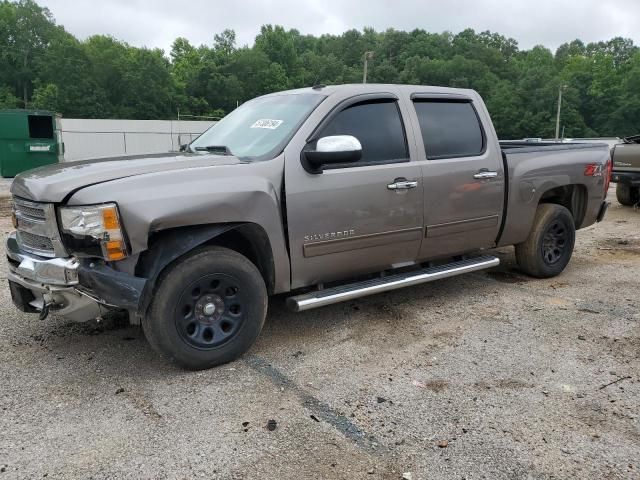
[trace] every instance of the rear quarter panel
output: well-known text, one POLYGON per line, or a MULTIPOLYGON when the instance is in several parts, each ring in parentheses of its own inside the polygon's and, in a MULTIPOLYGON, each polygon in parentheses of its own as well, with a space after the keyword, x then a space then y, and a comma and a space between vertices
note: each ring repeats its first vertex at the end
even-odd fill
POLYGON ((604 179, 603 175, 594 177, 584 175, 585 166, 590 163, 596 163, 604 166, 609 156, 609 147, 604 145, 587 145, 567 150, 556 150, 550 147, 536 151, 518 150, 506 150, 509 181, 508 205, 503 234, 499 242, 500 246, 522 243, 528 237, 538 205, 545 192, 557 187, 568 185, 582 185, 587 191, 587 203, 584 219, 578 227, 583 228, 594 223, 604 196, 604 179))

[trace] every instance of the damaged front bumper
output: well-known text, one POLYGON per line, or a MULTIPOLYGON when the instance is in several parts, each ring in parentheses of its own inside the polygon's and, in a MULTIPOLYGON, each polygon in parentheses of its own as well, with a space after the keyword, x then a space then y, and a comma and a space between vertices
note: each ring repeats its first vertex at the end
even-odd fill
POLYGON ((74 257, 62 258, 43 258, 21 251, 14 232, 7 238, 6 249, 9 266, 8 279, 13 301, 17 308, 25 312, 46 314, 48 310, 73 321, 87 321, 100 316, 108 310, 114 308, 125 309, 135 314, 138 309, 139 302, 146 280, 113 269, 101 262, 82 260, 74 257))

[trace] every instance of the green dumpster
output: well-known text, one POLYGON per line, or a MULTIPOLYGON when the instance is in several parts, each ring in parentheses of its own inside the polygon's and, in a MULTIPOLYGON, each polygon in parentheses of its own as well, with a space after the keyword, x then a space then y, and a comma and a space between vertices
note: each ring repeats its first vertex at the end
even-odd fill
POLYGON ((57 163, 61 158, 63 151, 57 116, 52 112, 32 110, 15 110, 0 110, 0 176, 5 177, 12 177, 26 170, 44 165, 57 163))

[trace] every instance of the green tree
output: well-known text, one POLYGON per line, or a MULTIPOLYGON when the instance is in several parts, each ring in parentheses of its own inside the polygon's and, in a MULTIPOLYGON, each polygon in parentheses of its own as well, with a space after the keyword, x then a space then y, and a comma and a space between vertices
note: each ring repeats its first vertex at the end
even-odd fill
POLYGON ((92 64, 86 53, 84 45, 66 32, 59 32, 38 62, 38 76, 34 81, 35 90, 34 97, 38 104, 37 106, 59 111, 66 116, 77 117, 106 117, 110 112, 105 112, 106 96, 105 91, 100 87, 91 74, 92 64))
POLYGON ((5 109, 18 108, 20 105, 20 100, 15 96, 11 87, 5 86, 0 86, 0 109, 5 109))
POLYGON ((24 107, 28 105, 34 82, 37 75, 37 65, 40 58, 46 51, 51 39, 55 34, 57 28, 48 9, 39 6, 32 0, 21 0, 17 2, 11 2, 4 0, 0 5, 0 62, 1 80, 13 86, 22 98, 24 107))
MULTIPOLYGON (((298 58, 294 41, 294 35, 291 31, 287 32, 282 26, 265 25, 261 27, 261 33, 255 38, 255 49, 259 50, 265 53, 271 63, 279 65, 287 75, 293 76, 297 73, 298 63, 298 58)), ((272 69, 276 67, 269 66, 268 69, 272 69)))
POLYGON ((278 25, 262 25, 253 45, 237 48, 235 31, 228 29, 213 34, 210 45, 193 46, 186 38, 177 38, 166 56, 162 51, 134 47, 109 36, 97 35, 81 42, 56 24, 49 11, 31 0, 0 0, 0 109, 29 105, 56 110, 66 116, 130 118, 166 118, 175 116, 176 112, 195 115, 221 115, 253 97, 278 90, 308 86, 318 83, 331 84, 361 82, 364 51, 376 52, 369 64, 369 82, 431 84, 475 89, 484 97, 500 138, 545 137, 554 136, 558 91, 563 88, 562 125, 567 136, 626 135, 640 132, 640 52, 632 40, 619 37, 587 44, 578 39, 561 45, 554 54, 542 45, 522 51, 515 40, 495 32, 467 29, 455 34, 448 32, 433 33, 418 29, 408 32, 392 29, 378 32, 371 28, 349 30, 339 35, 302 35, 299 31, 278 25))

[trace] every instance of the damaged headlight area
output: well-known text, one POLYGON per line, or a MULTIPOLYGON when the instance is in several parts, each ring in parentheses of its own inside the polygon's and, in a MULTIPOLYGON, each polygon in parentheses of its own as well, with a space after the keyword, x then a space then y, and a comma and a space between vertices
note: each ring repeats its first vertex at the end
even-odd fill
POLYGON ((102 257, 108 261, 115 261, 123 259, 127 256, 127 249, 123 230, 121 224, 117 206, 114 202, 99 205, 64 207, 59 208, 59 215, 63 241, 66 247, 75 253, 90 256, 102 257))

